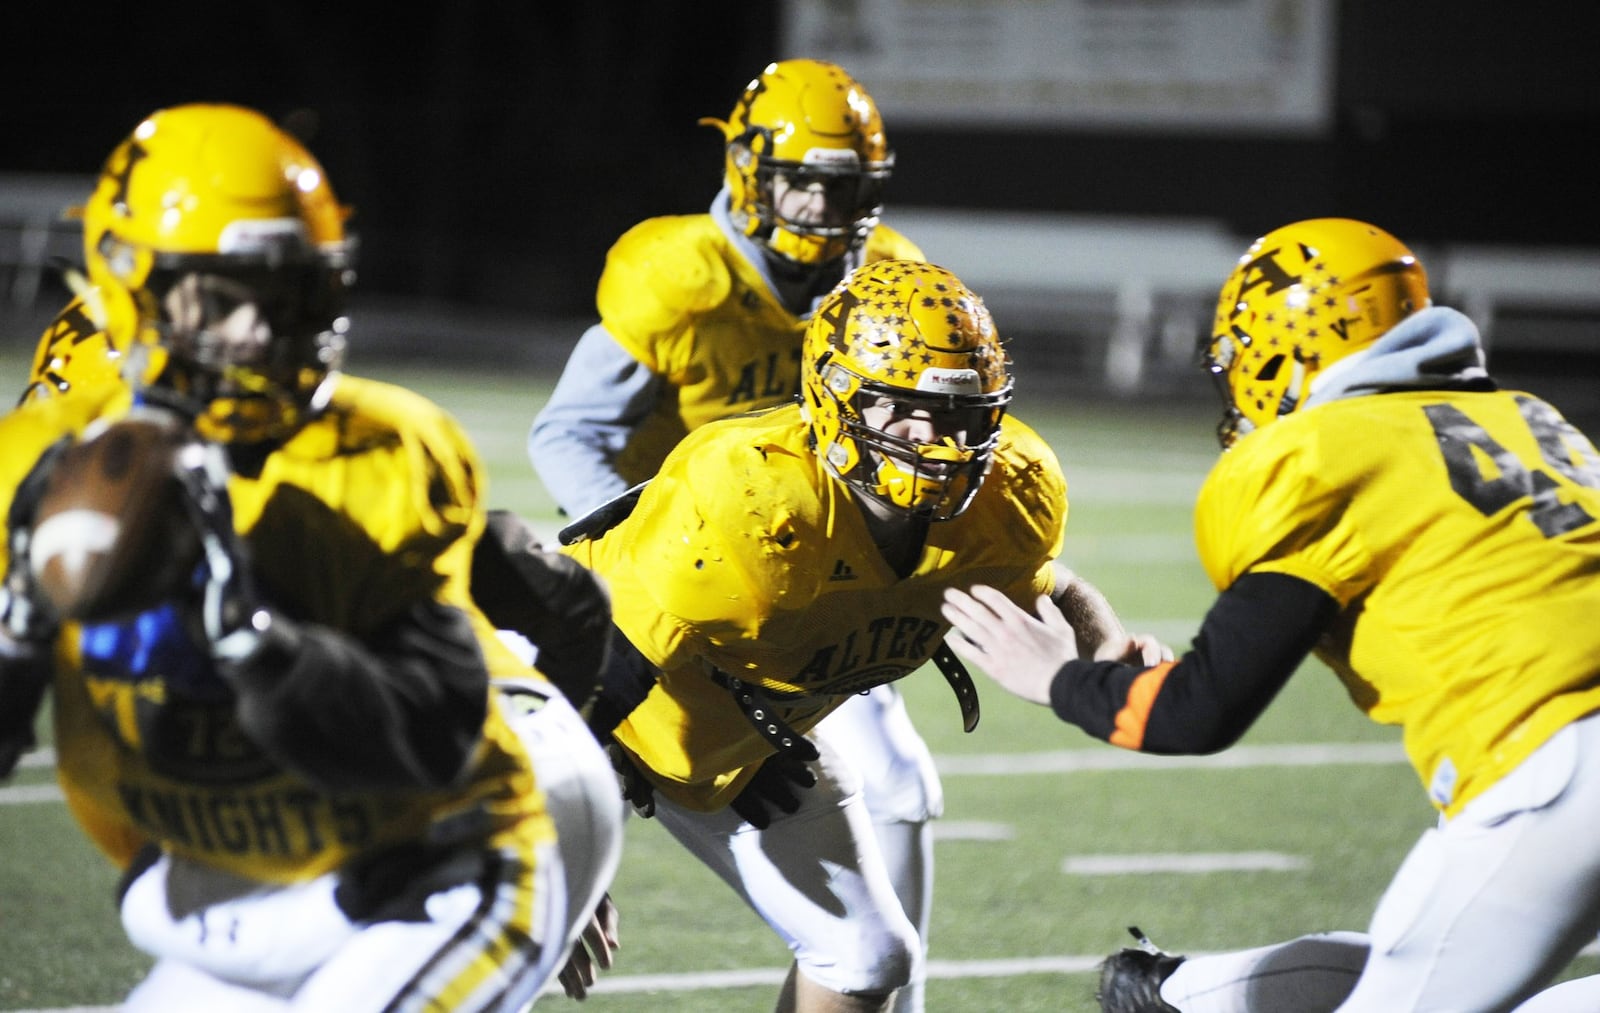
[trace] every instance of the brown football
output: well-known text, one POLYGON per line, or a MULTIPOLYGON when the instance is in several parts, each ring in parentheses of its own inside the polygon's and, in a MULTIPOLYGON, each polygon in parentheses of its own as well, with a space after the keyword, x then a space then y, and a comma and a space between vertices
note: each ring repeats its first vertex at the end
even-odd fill
POLYGON ((52 468, 34 515, 28 561, 40 590, 59 616, 99 623, 128 616, 170 599, 190 576, 200 557, 199 538, 187 513, 176 468, 177 452, 187 441, 185 428, 169 416, 152 412, 132 415, 85 434, 85 438, 65 451, 52 468))

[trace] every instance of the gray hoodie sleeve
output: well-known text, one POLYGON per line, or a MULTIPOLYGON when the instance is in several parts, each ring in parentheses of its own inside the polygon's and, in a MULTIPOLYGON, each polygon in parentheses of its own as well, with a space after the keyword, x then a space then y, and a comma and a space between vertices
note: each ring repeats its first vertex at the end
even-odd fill
POLYGON ((569 516, 579 517, 628 489, 612 463, 636 427, 652 411, 665 381, 628 354, 598 322, 580 337, 547 404, 536 417, 528 435, 528 452, 534 469, 555 501, 569 516))

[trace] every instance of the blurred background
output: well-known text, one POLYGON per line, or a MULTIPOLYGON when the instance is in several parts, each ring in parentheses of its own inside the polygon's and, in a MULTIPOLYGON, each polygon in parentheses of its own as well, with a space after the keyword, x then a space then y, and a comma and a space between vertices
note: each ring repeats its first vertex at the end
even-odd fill
POLYGON ((404 5, 157 3, 94 12, 67 4, 13 5, 4 18, 0 90, 0 341, 29 344, 65 294, 46 260, 78 257, 76 233, 59 208, 81 198, 105 154, 149 111, 182 101, 223 100, 253 105, 295 129, 324 163, 362 238, 357 337, 367 354, 467 356, 555 369, 584 324, 607 246, 628 226, 648 215, 704 211, 723 171, 718 134, 696 120, 727 115, 740 89, 771 58, 800 55, 837 58, 878 98, 898 160, 886 217, 987 297, 1021 364, 1051 371, 1065 383, 1130 396, 1191 387, 1190 353, 1227 269, 1255 234, 1299 218, 1332 214, 1373 220, 1408 241, 1430 267, 1437 298, 1468 311, 1488 333, 1497 370, 1572 385, 1568 409, 1589 410, 1600 374, 1600 229, 1592 149, 1600 133, 1600 85, 1591 5, 1543 1, 1495 8, 1433 0, 670 0, 574 3, 474 2, 404 5))

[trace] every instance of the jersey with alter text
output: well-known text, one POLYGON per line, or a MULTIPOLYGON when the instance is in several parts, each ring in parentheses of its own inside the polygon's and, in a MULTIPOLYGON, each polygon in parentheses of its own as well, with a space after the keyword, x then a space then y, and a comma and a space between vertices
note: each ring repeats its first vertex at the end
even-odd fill
POLYGON ((1565 724, 1600 707, 1600 460, 1591 443, 1548 404, 1526 393, 1417 391, 1353 397, 1302 410, 1250 435, 1224 454, 1202 488, 1197 509, 1197 540, 1203 563, 1219 590, 1248 572, 1280 572, 1322 587, 1342 609, 1315 652, 1340 675, 1355 703, 1375 721, 1403 726, 1406 751, 1437 806, 1450 815, 1518 764, 1565 724))
MULTIPOLYGON (((610 249, 596 295, 601 321, 612 338, 641 364, 664 379, 668 388, 614 462, 618 472, 630 485, 649 477, 683 435, 714 419, 774 406, 793 399, 799 390, 800 348, 805 322, 781 304, 760 274, 708 214, 650 218, 627 231, 610 249)), ((886 259, 923 259, 920 252, 908 239, 882 224, 870 234, 864 252, 864 262, 886 259)))
POLYGON ((761 686, 793 729, 804 733, 852 695, 910 674, 929 660, 949 628, 939 611, 947 587, 993 584, 1026 608, 1054 587, 1053 560, 1059 552, 1067 510, 1065 482, 1053 453, 1030 428, 1007 417, 992 468, 968 510, 955 519, 930 525, 925 549, 913 573, 902 579, 891 570, 872 541, 859 506, 807 445, 808 433, 797 404, 714 423, 695 431, 671 454, 631 515, 597 541, 579 543, 567 551, 599 573, 610 589, 616 625, 661 673, 659 683, 614 732, 666 795, 691 808, 710 812, 727 804, 773 748, 753 729, 715 673, 761 686))

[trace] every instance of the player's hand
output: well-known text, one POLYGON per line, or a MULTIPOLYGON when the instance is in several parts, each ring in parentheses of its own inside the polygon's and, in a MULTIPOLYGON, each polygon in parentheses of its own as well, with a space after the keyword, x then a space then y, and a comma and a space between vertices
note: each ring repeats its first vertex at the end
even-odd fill
POLYGON ((652 818, 655 814, 654 786, 638 768, 624 749, 612 740, 605 743, 605 749, 612 766, 618 777, 622 797, 633 806, 636 813, 643 818, 652 818))
POLYGON ((579 1002, 587 998, 589 988, 596 984, 599 970, 609 970, 614 964, 613 954, 620 946, 618 931, 618 912, 608 893, 602 896, 558 977, 566 996, 579 1002))
POLYGON ((252 655, 261 640, 263 610, 256 593, 247 548, 234 527, 233 514, 227 488, 229 469, 222 446, 210 443, 193 442, 180 451, 178 471, 186 507, 200 537, 204 560, 200 607, 201 624, 213 657, 225 661, 239 661, 252 655))
POLYGON ((15 491, 8 511, 6 537, 8 558, 6 572, 0 582, 0 631, 18 644, 38 644, 53 638, 60 622, 39 591, 29 562, 34 516, 55 463, 72 443, 71 437, 64 437, 44 451, 15 491))
POLYGON ((1094 660, 1118 662, 1143 667, 1149 667, 1175 660, 1175 654, 1173 649, 1150 634, 1132 634, 1122 638, 1104 643, 1095 651, 1094 660))
POLYGON ((1050 704, 1050 686, 1062 665, 1079 657, 1077 638, 1070 624, 1047 595, 1039 597, 1036 616, 1020 608, 996 588, 978 584, 969 593, 953 588, 946 590, 940 613, 955 627, 947 639, 955 652, 984 670, 1001 687, 1025 700, 1044 705, 1050 704))
POLYGON ((766 829, 770 824, 773 810, 786 814, 793 814, 799 808, 802 791, 815 785, 817 780, 815 773, 803 759, 788 753, 779 753, 768 757, 762 762, 756 773, 730 804, 736 813, 757 829, 766 829))

